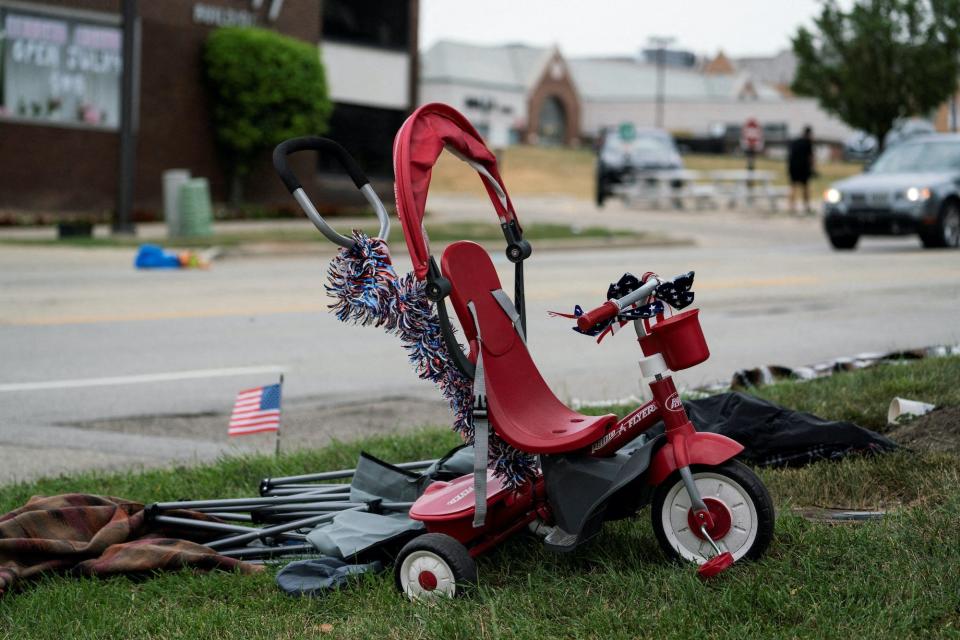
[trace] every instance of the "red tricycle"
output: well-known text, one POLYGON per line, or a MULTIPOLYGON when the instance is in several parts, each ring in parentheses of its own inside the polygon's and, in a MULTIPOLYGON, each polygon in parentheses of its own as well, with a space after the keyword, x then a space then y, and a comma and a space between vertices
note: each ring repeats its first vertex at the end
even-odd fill
MULTIPOLYGON (((432 303, 452 365, 472 382, 475 472, 450 482, 433 482, 413 505, 409 516, 424 523, 427 532, 407 542, 396 561, 396 586, 412 599, 460 595, 477 581, 475 558, 519 531, 530 530, 542 536, 549 550, 572 551, 599 533, 604 522, 634 516, 641 507, 650 505, 655 536, 668 556, 698 564, 701 577, 716 575, 741 558, 759 558, 771 541, 775 508, 766 489, 752 470, 734 459, 744 448, 726 436, 697 432, 689 420, 670 374, 703 363, 710 356, 695 309, 681 310, 693 302, 693 272, 670 279, 647 273, 638 278, 627 274, 608 290, 608 300, 592 311, 574 313, 579 333, 605 336, 632 322, 644 356, 640 365, 654 398, 619 420, 614 415, 586 416, 567 408, 548 387, 527 350, 522 264, 531 254, 493 156, 467 118, 447 105, 433 104, 416 109, 399 131, 393 147, 397 209, 416 276, 432 303), (478 171, 496 212, 507 244, 506 255, 515 268, 513 299, 504 292, 490 256, 480 245, 467 241, 454 242, 444 249, 439 265, 432 255, 422 222, 432 168, 445 148, 478 171), (508 482, 488 468, 488 438, 496 438, 537 462, 533 472, 521 482, 508 482), (445 303, 448 298, 463 332, 457 336, 445 303), (652 437, 644 433, 662 420, 664 433, 652 437)), ((342 161, 369 201, 373 189, 341 148, 342 161)), ((294 178, 284 180, 315 224, 319 216, 294 178)), ((286 152, 312 147, 303 143, 279 150, 274 159, 284 176, 286 152)), ((380 205, 381 239, 386 239, 383 209, 380 205)), ((337 242, 348 248, 353 241, 340 235, 337 242)), ((317 223, 328 238, 331 228, 317 223)))
MULTIPOLYGON (((473 475, 452 482, 431 484, 410 510, 410 517, 423 522, 428 532, 409 542, 400 553, 396 570, 397 586, 414 599, 438 593, 453 596, 477 579, 474 558, 514 533, 529 527, 545 535, 544 542, 550 550, 571 551, 598 533, 604 521, 628 517, 649 503, 655 535, 669 556, 699 563, 702 577, 714 576, 741 558, 759 558, 773 536, 774 510, 769 494, 752 470, 733 459, 744 447, 724 436, 694 431, 669 373, 697 365, 709 356, 695 308, 651 325, 642 319, 633 320, 645 356, 640 366, 654 397, 619 421, 613 415, 591 416, 576 414, 557 400, 533 364, 519 331, 489 294, 501 287, 487 253, 475 243, 459 242, 446 249, 442 269, 453 284, 451 296, 455 310, 472 302, 476 310, 484 367, 488 416, 497 433, 515 448, 539 455, 541 475, 523 487, 509 491, 488 472, 487 513, 483 527, 474 527, 473 475), (665 431, 628 451, 620 450, 662 419, 665 431)), ((578 317, 578 327, 584 332, 657 295, 657 289, 676 283, 650 275, 635 291, 578 317)), ((691 273, 680 277, 692 282, 691 273)))

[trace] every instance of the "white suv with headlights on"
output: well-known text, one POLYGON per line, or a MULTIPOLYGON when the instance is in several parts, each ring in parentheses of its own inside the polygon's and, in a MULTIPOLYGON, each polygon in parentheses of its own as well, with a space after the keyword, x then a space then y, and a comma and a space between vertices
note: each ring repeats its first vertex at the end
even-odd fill
POLYGON ((958 247, 960 243, 960 134, 937 134, 914 137, 884 151, 865 173, 834 183, 824 194, 824 228, 834 249, 853 250, 862 235, 897 235, 918 234, 925 248, 958 247))

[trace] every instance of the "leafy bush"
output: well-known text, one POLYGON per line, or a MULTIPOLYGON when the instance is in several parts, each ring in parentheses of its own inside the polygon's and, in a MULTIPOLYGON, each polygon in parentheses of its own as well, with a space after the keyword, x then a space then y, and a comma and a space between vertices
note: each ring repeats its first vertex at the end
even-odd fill
POLYGON ((326 131, 332 105, 328 96, 324 70, 318 48, 314 45, 264 29, 244 27, 228 27, 214 30, 207 39, 204 54, 205 71, 213 96, 213 115, 217 140, 229 162, 229 170, 236 179, 246 175, 257 157, 287 138, 311 134, 318 135, 326 131))

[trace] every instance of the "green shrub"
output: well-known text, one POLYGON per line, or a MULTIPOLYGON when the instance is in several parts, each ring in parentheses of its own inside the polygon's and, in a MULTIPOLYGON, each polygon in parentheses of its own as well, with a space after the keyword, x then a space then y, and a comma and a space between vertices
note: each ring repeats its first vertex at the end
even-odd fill
POLYGON ((264 29, 243 27, 228 27, 214 30, 207 39, 204 54, 205 73, 213 96, 213 116, 217 141, 227 159, 228 171, 236 181, 248 173, 254 161, 262 154, 287 138, 305 135, 319 135, 326 131, 332 105, 328 96, 324 70, 317 46, 264 29))

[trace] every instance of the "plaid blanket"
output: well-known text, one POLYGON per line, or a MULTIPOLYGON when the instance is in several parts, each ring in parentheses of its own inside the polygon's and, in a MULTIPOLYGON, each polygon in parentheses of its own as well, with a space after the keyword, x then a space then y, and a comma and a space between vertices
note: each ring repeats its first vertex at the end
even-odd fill
MULTIPOLYGON (((201 544, 194 530, 178 530, 147 523, 144 512, 144 505, 119 498, 80 494, 67 494, 53 497, 34 496, 22 507, 0 517, 0 596, 14 585, 45 572, 67 572, 78 575, 104 576, 183 568, 238 570, 246 574, 262 568, 220 555, 201 544)), ((184 511, 174 514, 179 517, 210 519, 203 514, 184 511)))

